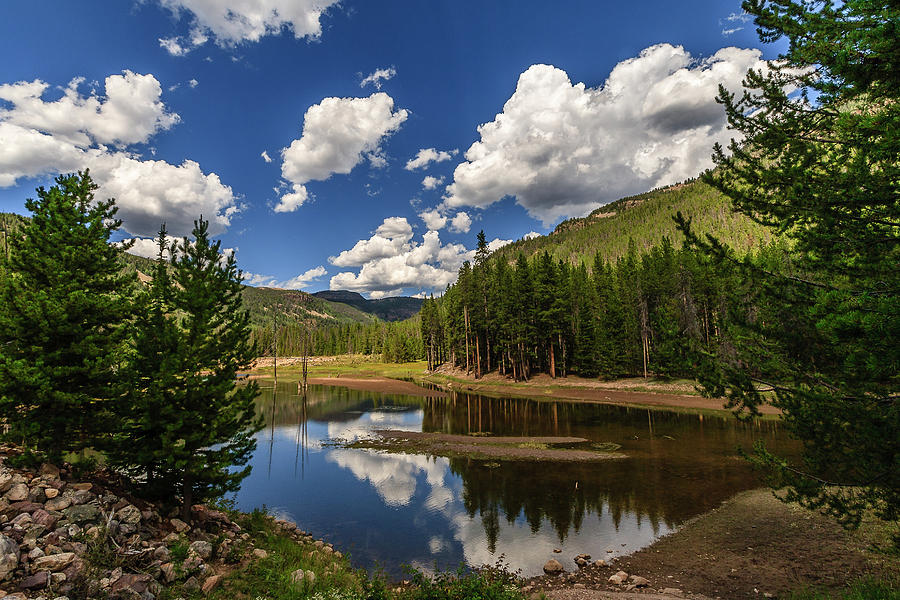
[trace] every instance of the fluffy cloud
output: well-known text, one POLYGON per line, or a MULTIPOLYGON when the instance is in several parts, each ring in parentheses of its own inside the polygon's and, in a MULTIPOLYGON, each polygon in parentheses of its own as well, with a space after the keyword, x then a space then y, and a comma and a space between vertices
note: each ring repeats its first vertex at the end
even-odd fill
POLYGON ((263 150, 260 156, 266 163, 270 163, 272 162, 272 158, 268 155, 267 151, 263 150))
POLYGON ((308 194, 305 184, 313 180, 326 180, 333 174, 348 174, 358 164, 367 158, 374 167, 380 167, 386 164, 381 145, 383 139, 395 132, 408 117, 408 111, 401 109, 394 111, 394 100, 382 91, 363 98, 325 98, 318 104, 311 106, 305 113, 302 135, 283 150, 282 176, 291 186, 291 191, 283 195, 275 208, 276 212, 291 212, 308 200, 308 194))
POLYGON ((471 217, 465 212, 459 212, 451 219, 450 230, 457 233, 467 233, 470 229, 472 222, 471 217))
POLYGON ((541 237, 540 233, 533 231, 531 231, 523 236, 522 235, 522 239, 527 240, 536 239, 534 238, 541 237))
MULTIPOLYGON (((329 259, 332 264, 343 267, 356 266, 360 268, 358 273, 347 271, 336 274, 330 279, 330 288, 334 290, 343 289, 370 294, 371 298, 399 295, 409 288, 420 293, 441 292, 449 284, 455 282, 458 272, 464 261, 474 259, 474 250, 470 250, 461 244, 442 244, 437 230, 446 223, 446 218, 436 214, 428 217, 442 219, 442 223, 426 223, 430 228, 422 237, 420 242, 415 241, 411 226, 404 217, 387 218, 369 239, 357 242, 353 248, 329 259)), ((493 251, 507 244, 510 240, 493 239, 487 246, 493 251)))
POLYGON ((465 260, 472 260, 474 253, 460 244, 442 244, 438 232, 433 230, 426 232, 419 243, 413 241, 412 230, 405 218, 393 217, 385 220, 369 240, 361 240, 351 249, 329 259, 336 266, 361 266, 359 273, 341 272, 331 278, 330 289, 345 289, 353 291, 373 293, 373 298, 399 294, 405 288, 414 288, 418 290, 441 290, 456 279, 458 269, 465 260))
POLYGON ((394 256, 409 251, 411 247, 409 243, 413 236, 412 228, 405 218, 399 217, 391 217, 385 219, 370 239, 358 241, 350 250, 345 250, 337 256, 329 257, 329 262, 339 267, 360 266, 375 260, 394 256))
POLYGON ((441 177, 425 176, 422 182, 423 187, 428 190, 432 190, 441 185, 444 181, 444 177, 442 175, 441 177))
POLYGON ((292 32, 297 39, 318 37, 321 33, 321 18, 324 12, 339 0, 158 0, 178 18, 183 12, 190 13, 191 27, 189 36, 160 39, 160 45, 173 55, 181 56, 205 43, 212 34, 220 46, 231 46, 244 42, 255 42, 267 35, 277 35, 286 30, 292 32))
POLYGON ((152 74, 142 75, 126 70, 120 75, 111 75, 105 79, 106 96, 102 99, 94 94, 84 97, 77 88, 84 82, 83 78, 73 79, 63 91, 63 96, 55 101, 46 101, 42 98, 50 85, 40 80, 0 85, 0 99, 10 103, 13 107, 0 110, 0 122, 43 133, 82 148, 97 144, 124 146, 147 141, 153 134, 169 128, 179 121, 179 115, 167 112, 160 98, 162 91, 160 84, 152 74))
POLYGON ((465 161, 456 167, 452 184, 447 189, 444 200, 446 207, 472 206, 484 208, 510 195, 534 217, 548 224, 562 217, 577 217, 618 198, 692 177, 711 165, 711 146, 716 142, 727 142, 732 133, 727 130, 724 112, 715 100, 719 83, 735 91, 749 68, 766 68, 759 50, 724 48, 707 58, 696 60, 680 46, 661 44, 643 50, 638 57, 619 62, 601 87, 589 88, 582 83, 573 85, 564 71, 550 65, 534 65, 521 74, 516 90, 493 121, 479 126, 480 139, 465 152, 465 161))
POLYGON ((145 161, 125 147, 148 141, 154 135, 176 124, 179 116, 167 111, 161 100, 161 86, 153 76, 125 72, 105 78, 105 97, 95 93, 85 96, 78 92, 82 79, 72 80, 58 100, 46 102, 42 97, 50 85, 40 80, 0 85, 0 98, 10 105, 0 111, 0 187, 14 186, 21 179, 89 168, 96 183, 100 185, 96 196, 116 198, 124 229, 134 235, 149 236, 156 233, 161 222, 166 221, 172 235, 185 235, 190 232, 194 220, 201 214, 210 221, 210 230, 214 235, 223 232, 238 209, 232 189, 223 184, 217 175, 204 173, 196 162, 186 159, 180 166, 156 160, 145 161))
POLYGON ((454 149, 450 151, 438 151, 434 148, 429 148, 425 149, 420 149, 416 155, 405 164, 405 169, 411 171, 427 167, 432 162, 437 163, 449 160, 458 153, 458 149, 454 149))
POLYGON ((294 277, 284 281, 280 281, 276 278, 271 276, 251 273, 244 273, 244 284, 252 286, 270 287, 299 290, 307 286, 327 274, 326 268, 320 265, 294 277))
POLYGON ((438 209, 432 209, 434 210, 424 211, 418 215, 424 222, 428 230, 439 230, 446 226, 448 219, 440 213, 438 209))
POLYGON ((367 85, 373 85, 376 89, 381 90, 382 82, 389 80, 395 76, 396 76, 396 70, 392 67, 379 69, 361 79, 360 84, 361 89, 367 85))

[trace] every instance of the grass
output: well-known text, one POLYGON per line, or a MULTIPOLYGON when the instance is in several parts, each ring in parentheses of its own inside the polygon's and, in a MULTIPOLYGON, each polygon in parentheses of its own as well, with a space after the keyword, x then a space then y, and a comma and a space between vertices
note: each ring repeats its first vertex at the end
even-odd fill
POLYGON ((832 600, 836 599, 843 600, 900 600, 900 585, 894 582, 871 578, 864 578, 853 583, 836 597, 833 592, 827 592, 808 589, 794 591, 784 598, 786 600, 832 600))

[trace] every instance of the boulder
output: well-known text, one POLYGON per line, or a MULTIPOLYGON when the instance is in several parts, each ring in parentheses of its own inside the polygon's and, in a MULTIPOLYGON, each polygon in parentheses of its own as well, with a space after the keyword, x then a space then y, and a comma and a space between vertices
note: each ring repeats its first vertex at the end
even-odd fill
POLYGON ((561 563, 555 559, 550 559, 544 564, 543 569, 544 573, 551 575, 556 575, 565 572, 565 569, 561 563))
POLYGON ((81 504, 83 505, 72 506, 62 511, 66 518, 71 522, 79 525, 96 521, 101 516, 99 508, 90 504, 81 504))
POLYGON ((640 576, 632 575, 629 579, 632 584, 636 587, 648 587, 651 583, 645 578, 640 576))
POLYGON ((201 587, 202 593, 207 594, 217 587, 223 577, 219 575, 214 575, 207 578, 203 583, 201 587))
POLYGON ((17 502, 26 500, 28 498, 29 492, 28 486, 23 483, 19 483, 12 486, 6 494, 6 498, 11 502, 17 502))
POLYGON ((618 571, 616 574, 612 575, 608 578, 608 581, 617 585, 620 585, 627 581, 628 577, 627 573, 623 571, 618 571))
POLYGON ((129 589, 140 595, 147 591, 150 586, 152 579, 149 574, 137 574, 127 573, 122 575, 110 586, 110 594, 121 594, 124 590, 129 589))
POLYGON ((316 577, 313 571, 298 569, 291 573, 290 578, 291 582, 296 585, 306 585, 312 587, 315 583, 316 577))
POLYGON ((0 581, 4 580, 15 570, 18 565, 20 554, 19 546, 15 541, 4 535, 0 535, 0 581))
POLYGON ((19 588, 23 590, 32 590, 45 588, 49 584, 50 578, 50 573, 46 571, 42 571, 34 574, 23 579, 19 584, 19 588))
POLYGON ((142 518, 141 511, 136 507, 130 504, 116 512, 116 517, 120 523, 131 525, 136 525, 140 524, 142 518))
POLYGON ((59 468, 52 464, 48 463, 43 463, 40 468, 40 474, 44 476, 48 476, 50 478, 58 478, 60 474, 59 468))
POLYGON ((252 551, 252 553, 253 557, 259 559, 264 559, 268 557, 268 553, 266 550, 257 548, 252 551))
POLYGON ((71 497, 65 495, 61 496, 57 495, 57 496, 48 500, 45 505, 44 508, 49 511, 62 511, 68 508, 72 505, 72 501, 71 497))
POLYGON ((13 477, 14 475, 12 471, 4 467, 0 471, 0 494, 4 493, 10 489, 14 483, 13 477))
POLYGON ((171 583, 175 581, 177 575, 176 572, 175 565, 169 562, 161 565, 160 569, 164 580, 167 583, 171 583))
POLYGON ((59 494, 59 490, 55 488, 51 487, 50 488, 46 488, 44 492, 47 499, 52 499, 56 498, 59 494))
POLYGON ((190 544, 189 551, 194 553, 197 556, 204 560, 209 559, 212 554, 212 545, 208 542, 202 540, 198 540, 190 544))
POLYGON ((182 520, 175 518, 169 520, 176 532, 181 533, 186 531, 190 529, 190 526, 182 520))
POLYGON ((63 553, 48 555, 35 559, 32 564, 32 571, 47 571, 54 572, 61 571, 71 564, 75 558, 75 554, 71 552, 63 552, 63 553))

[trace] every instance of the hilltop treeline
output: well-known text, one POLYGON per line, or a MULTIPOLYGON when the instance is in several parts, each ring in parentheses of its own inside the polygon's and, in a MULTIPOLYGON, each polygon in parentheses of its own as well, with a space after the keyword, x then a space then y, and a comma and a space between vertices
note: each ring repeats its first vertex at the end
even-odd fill
MULTIPOLYGON (((647 252, 640 253, 632 241, 625 256, 612 263, 597 253, 590 268, 583 262, 575 267, 544 252, 529 260, 521 253, 512 266, 504 256, 489 257, 483 234, 479 234, 479 247, 474 264, 467 263, 460 269, 458 282, 439 300, 427 299, 421 313, 422 338, 430 369, 447 361, 479 377, 493 370, 517 380, 525 380, 540 372, 554 377, 576 374, 586 377, 661 376, 692 376, 703 355, 718 343, 721 319, 727 309, 725 292, 737 285, 730 273, 713 265, 694 249, 676 249, 668 237, 647 252)), ((762 263, 787 262, 789 254, 785 246, 773 242, 756 250, 754 260, 762 263)))

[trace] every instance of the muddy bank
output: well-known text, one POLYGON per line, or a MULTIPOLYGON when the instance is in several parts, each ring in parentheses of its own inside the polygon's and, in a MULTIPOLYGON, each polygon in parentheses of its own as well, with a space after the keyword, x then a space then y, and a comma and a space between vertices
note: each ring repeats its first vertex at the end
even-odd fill
POLYGON ((486 460, 529 460, 574 462, 597 461, 625 458, 624 454, 616 451, 618 446, 614 444, 595 444, 584 438, 563 437, 474 436, 389 430, 375 431, 378 437, 372 439, 358 440, 341 445, 345 447, 374 449, 384 451, 423 454, 450 457, 464 457, 486 460))
MULTIPOLYGON (((860 577, 896 578, 900 572, 900 561, 897 557, 872 551, 872 543, 885 543, 884 532, 876 526, 864 527, 860 532, 848 532, 831 519, 793 505, 786 505, 774 498, 769 490, 758 489, 739 494, 712 511, 695 519, 673 534, 644 549, 604 565, 593 564, 578 570, 571 556, 553 555, 569 571, 558 576, 542 576, 527 581, 527 591, 544 590, 552 600, 591 600, 609 597, 599 592, 624 591, 628 584, 610 583, 609 578, 620 570, 648 580, 647 588, 634 591, 657 592, 667 589, 714 598, 749 598, 778 597, 805 587, 834 591, 844 588, 860 577)), ((593 556, 590 561, 605 560, 605 556, 593 556)))
POLYGON ((429 389, 411 382, 404 381, 382 377, 364 378, 324 377, 309 377, 308 383, 314 385, 324 385, 344 387, 356 390, 424 397, 443 398, 449 396, 445 391, 429 389))

